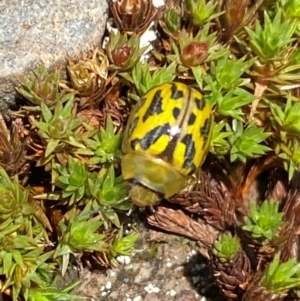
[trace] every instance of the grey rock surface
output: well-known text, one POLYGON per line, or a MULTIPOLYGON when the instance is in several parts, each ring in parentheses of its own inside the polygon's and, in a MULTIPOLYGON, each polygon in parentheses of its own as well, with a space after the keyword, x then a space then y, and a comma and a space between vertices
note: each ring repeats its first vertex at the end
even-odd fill
MULTIPOLYGON (((139 250, 133 257, 123 256, 122 260, 118 260, 120 264, 118 268, 89 269, 85 268, 78 273, 80 283, 73 292, 78 295, 86 297, 91 301, 225 301, 220 297, 219 290, 212 286, 212 276, 209 270, 207 261, 198 254, 198 244, 185 238, 149 229, 148 225, 144 223, 143 216, 134 213, 130 222, 139 233, 139 239, 136 244, 135 248, 139 250), (204 289, 210 291, 208 298, 202 295, 204 289)), ((70 274, 68 281, 71 283, 78 280, 73 270, 70 274)))
POLYGON ((181 301, 211 301, 199 294, 198 285, 207 274, 206 265, 197 260, 197 247, 189 244, 181 238, 177 238, 173 236, 168 236, 168 242, 162 242, 157 245, 157 252, 153 255, 149 254, 150 247, 144 241, 142 248, 143 251, 130 259, 127 263, 120 264, 119 268, 110 269, 103 271, 91 271, 84 269, 80 276, 80 285, 75 289, 74 293, 89 298, 94 301, 181 301))
POLYGON ((2 0, 0 3, 0 64, 1 68, 0 79, 0 111, 5 112, 9 106, 14 104, 15 100, 15 94, 14 87, 17 82, 19 77, 26 74, 38 65, 41 61, 45 63, 47 67, 52 67, 64 64, 67 54, 75 56, 81 51, 85 51, 100 43, 106 25, 108 4, 106 0, 64 0, 2 0))

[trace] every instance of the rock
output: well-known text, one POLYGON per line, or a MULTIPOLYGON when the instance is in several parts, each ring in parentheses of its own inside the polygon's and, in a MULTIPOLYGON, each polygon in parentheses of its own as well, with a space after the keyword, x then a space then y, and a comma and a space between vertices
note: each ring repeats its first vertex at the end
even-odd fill
MULTIPOLYGON (((190 242, 185 238, 169 234, 165 234, 161 235, 152 229, 149 235, 149 228, 145 223, 145 216, 139 211, 135 211, 129 217, 129 224, 134 225, 134 229, 140 234, 139 239, 135 247, 138 251, 136 255, 132 256, 129 264, 121 264, 116 268, 97 270, 84 268, 79 275, 80 283, 75 289, 73 293, 95 301, 159 301, 163 300, 168 301, 202 301, 204 300, 225 301, 217 296, 218 291, 214 286, 212 289, 214 294, 212 299, 205 299, 200 293, 202 288, 212 287, 212 276, 210 273, 210 268, 205 259, 198 254, 198 248, 195 242, 190 242)), ((74 277, 74 281, 78 280, 73 274, 68 277, 74 277)))
POLYGON ((58 0, 29 0, 15 1, 5 0, 0 2, 0 64, 1 68, 0 79, 0 112, 4 113, 7 112, 8 108, 15 104, 15 86, 18 82, 19 77, 26 74, 33 69, 42 61, 48 67, 52 67, 64 64, 66 55, 75 56, 81 51, 87 50, 101 42, 102 37, 106 24, 108 3, 104 0, 68 0, 64 1, 58 0))

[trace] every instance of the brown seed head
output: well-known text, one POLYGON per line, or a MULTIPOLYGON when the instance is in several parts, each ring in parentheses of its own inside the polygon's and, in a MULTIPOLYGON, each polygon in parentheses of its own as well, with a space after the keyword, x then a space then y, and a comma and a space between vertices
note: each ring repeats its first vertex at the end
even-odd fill
POLYGON ((109 64, 108 59, 105 53, 101 49, 97 48, 88 52, 86 58, 83 57, 83 53, 78 59, 74 60, 70 57, 68 59, 68 63, 67 68, 73 88, 78 91, 82 95, 90 95, 94 91, 104 85, 108 75, 108 68, 109 64))
POLYGON ((120 30, 129 33, 137 32, 135 33, 143 33, 147 28, 151 22, 155 17, 157 13, 157 8, 153 6, 152 0, 116 0, 111 2, 111 9, 114 19, 118 26, 120 30))
POLYGON ((205 42, 199 42, 195 41, 190 43, 186 46, 184 48, 181 55, 181 60, 183 64, 187 67, 194 67, 200 65, 207 58, 208 54, 208 44, 205 42))
POLYGON ((131 56, 132 52, 132 48, 127 45, 123 45, 119 47, 112 52, 112 58, 115 65, 119 67, 123 67, 131 56))

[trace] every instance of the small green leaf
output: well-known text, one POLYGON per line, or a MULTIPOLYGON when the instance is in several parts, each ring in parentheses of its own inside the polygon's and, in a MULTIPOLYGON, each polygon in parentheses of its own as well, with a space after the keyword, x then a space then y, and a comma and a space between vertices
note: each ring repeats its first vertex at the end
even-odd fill
POLYGON ((282 17, 282 10, 279 8, 275 16, 272 21, 267 11, 264 11, 264 23, 263 28, 260 24, 260 22, 257 18, 254 31, 246 27, 245 29, 249 36, 250 40, 250 46, 252 50, 259 58, 262 62, 267 61, 279 61, 285 56, 288 46, 294 39, 292 36, 297 28, 294 23, 292 19, 287 19, 284 21, 282 17))
POLYGON ((268 265, 264 271, 264 275, 262 279, 261 286, 265 287, 266 289, 274 294, 283 293, 287 294, 288 291, 293 288, 299 287, 300 283, 300 278, 298 277, 300 270, 300 264, 296 262, 296 258, 293 258, 285 262, 281 262, 280 257, 280 253, 276 253, 274 257, 272 262, 268 265))
POLYGON ((230 261, 234 260, 235 256, 237 256, 241 250, 241 246, 239 240, 236 236, 232 236, 229 232, 221 235, 218 239, 214 244, 213 252, 219 259, 224 260, 229 262, 230 261))
POLYGON ((133 70, 132 75, 135 84, 138 91, 140 95, 142 95, 149 91, 152 88, 165 83, 171 82, 175 79, 176 75, 175 73, 176 69, 176 63, 174 62, 168 66, 166 65, 161 68, 154 71, 154 73, 150 73, 150 68, 148 64, 144 63, 138 62, 133 70))
POLYGON ((278 212, 279 205, 279 201, 264 201, 260 208, 256 208, 256 206, 251 203, 250 209, 250 213, 249 217, 245 217, 246 224, 243 228, 243 230, 251 232, 251 234, 254 238, 258 238, 270 240, 274 239, 279 232, 282 228, 284 224, 283 219, 283 213, 278 212))
POLYGON ((238 160, 243 161, 241 162, 246 162, 247 158, 253 158, 258 157, 263 155, 267 152, 271 150, 268 146, 261 144, 264 140, 271 136, 272 133, 264 132, 264 129, 256 126, 255 123, 250 123, 244 131, 242 123, 243 122, 237 121, 235 130, 232 129, 234 134, 228 138, 231 145, 232 146, 230 152, 230 158, 231 162, 238 160))
POLYGON ((47 145, 45 152, 45 156, 47 157, 54 152, 58 145, 60 141, 58 140, 52 139, 50 138, 47 145))
POLYGON ((51 110, 48 108, 46 104, 42 102, 41 105, 41 109, 43 117, 43 119, 44 119, 46 123, 50 122, 50 121, 53 117, 51 110))
POLYGON ((137 240, 139 236, 139 234, 137 233, 133 233, 124 237, 123 234, 123 228, 121 227, 113 243, 113 252, 115 256, 119 255, 123 255, 128 256, 134 251, 133 249, 134 245, 137 240))

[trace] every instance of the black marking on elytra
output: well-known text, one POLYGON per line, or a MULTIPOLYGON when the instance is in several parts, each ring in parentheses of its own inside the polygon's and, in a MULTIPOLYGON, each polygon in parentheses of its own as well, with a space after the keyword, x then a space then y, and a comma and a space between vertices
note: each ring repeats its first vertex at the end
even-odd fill
POLYGON ((208 140, 209 135, 212 122, 212 117, 210 114, 210 117, 205 120, 203 127, 200 128, 200 132, 201 136, 203 136, 204 143, 203 144, 203 148, 205 148, 207 140, 208 140))
POLYGON ((161 90, 157 90, 159 91, 156 91, 152 100, 152 101, 149 106, 146 112, 143 117, 143 122, 144 122, 151 116, 155 114, 159 114, 163 112, 162 103, 161 90))
POLYGON ((196 115, 192 112, 189 117, 188 121, 188 125, 193 125, 196 119, 196 115))
POLYGON ((177 119, 180 113, 180 109, 176 107, 174 108, 172 113, 174 118, 177 119))
POLYGON ((196 170, 194 163, 193 165, 193 160, 195 156, 196 151, 195 148, 195 144, 192 138, 192 136, 191 134, 187 134, 182 138, 181 142, 185 144, 186 148, 185 149, 185 159, 183 164, 183 168, 189 169, 187 168, 192 168, 192 171, 189 173, 191 174, 196 170))
POLYGON ((176 132, 178 133, 171 133, 171 128, 170 128, 168 133, 169 137, 169 142, 165 150, 158 155, 158 157, 166 161, 171 163, 173 161, 174 157, 173 155, 178 143, 178 139, 180 135, 180 129, 176 132))
POLYGON ((140 144, 142 150, 146 150, 153 144, 163 135, 168 134, 168 133, 170 130, 170 126, 167 122, 166 124, 159 126, 158 126, 154 128, 150 131, 141 139, 139 139, 137 138, 131 141, 131 145, 132 149, 136 149, 136 145, 139 144, 140 144))
POLYGON ((173 160, 173 154, 177 145, 178 141, 178 135, 174 136, 173 136, 165 150, 157 156, 168 162, 172 162, 173 160))
POLYGON ((171 98, 175 100, 183 98, 183 91, 178 90, 177 88, 178 88, 176 84, 172 84, 171 91, 171 98))
POLYGON ((139 118, 138 116, 134 118, 134 119, 129 126, 128 133, 129 138, 132 134, 137 125, 139 118))
POLYGON ((203 110, 204 109, 206 104, 204 99, 203 98, 199 99, 201 98, 195 98, 195 100, 197 107, 199 110, 203 110))

